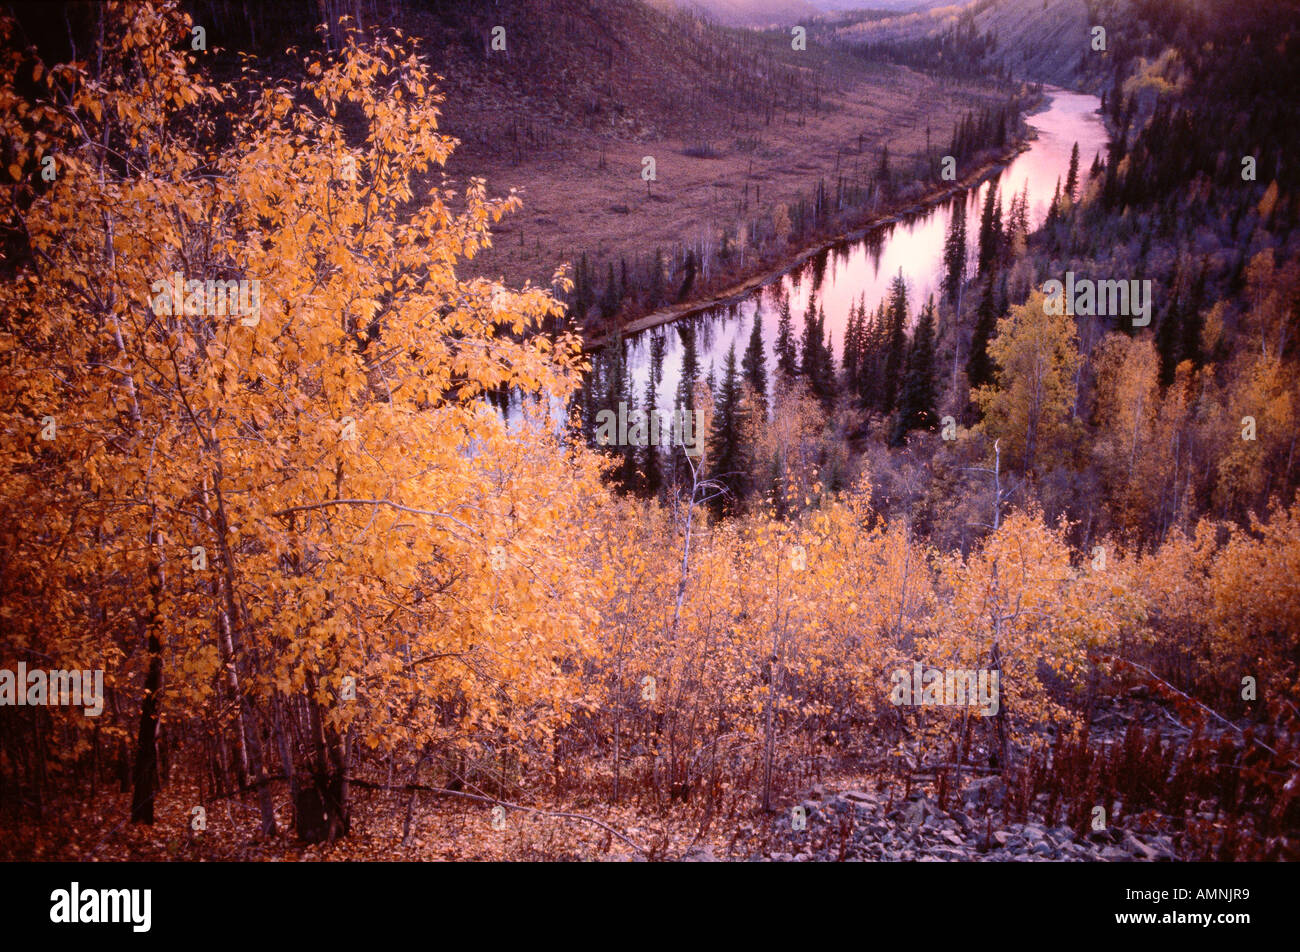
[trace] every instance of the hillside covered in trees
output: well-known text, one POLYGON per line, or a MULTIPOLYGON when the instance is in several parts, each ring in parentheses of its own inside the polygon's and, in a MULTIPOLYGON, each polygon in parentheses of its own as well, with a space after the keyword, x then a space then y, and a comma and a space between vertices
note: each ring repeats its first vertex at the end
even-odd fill
MULTIPOLYGON (((1026 197, 990 187, 974 234, 952 215, 939 294, 915 307, 900 276, 880 301, 858 296, 837 347, 815 291, 802 313, 771 293, 780 328, 772 360, 759 330, 711 371, 697 361, 694 317, 670 324, 684 354, 676 392, 658 392, 662 350, 644 383, 633 378, 619 321, 601 322, 603 346, 585 351, 601 278, 579 256, 542 281, 510 283, 474 269, 529 200, 475 175, 446 179, 462 147, 452 136, 456 59, 437 67, 408 33, 348 18, 269 65, 214 58, 189 7, 110 3, 96 13, 94 50, 47 62, 15 16, 0 16, 0 151, 0 465, 0 851, 6 859, 416 858, 493 859, 1295 859, 1300 851, 1300 478, 1300 186, 1295 165, 1300 23, 1294 3, 1114 3, 1099 13, 1110 43, 1088 70, 1112 143, 1103 155, 1075 154, 1038 228, 1026 197), (1051 290, 1066 276, 1151 284, 1147 322, 1051 290), (678 415, 664 441, 610 436, 610 412, 669 402, 678 415), (53 679, 34 694, 22 672, 101 672, 102 693, 57 704, 53 679), (981 705, 943 700, 964 671, 981 705)), ((1042 78, 992 60, 979 30, 947 35, 962 64, 928 62, 930 27, 863 48, 847 38, 829 55, 912 72, 939 87, 982 83, 918 148, 862 155, 860 176, 763 210, 773 258, 792 256, 823 226, 858 223, 947 185, 944 157, 975 167, 1015 145, 1042 78)), ((753 95, 815 95, 818 78, 788 79, 776 59, 749 75, 753 95)), ((267 13, 246 18, 250 44, 284 49, 267 13)), ((491 24, 450 3, 448 19, 491 47, 491 24)), ((661 307, 685 277, 658 265, 661 307)), ((608 317, 625 297, 608 259, 608 317)), ((737 233, 719 218, 709 238, 734 249, 737 233)), ((1072 42, 1090 53, 1091 16, 1072 42)))

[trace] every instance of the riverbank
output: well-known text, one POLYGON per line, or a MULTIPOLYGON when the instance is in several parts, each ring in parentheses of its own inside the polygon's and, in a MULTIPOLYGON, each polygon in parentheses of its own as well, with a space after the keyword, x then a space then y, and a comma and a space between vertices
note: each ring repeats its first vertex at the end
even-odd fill
MULTIPOLYGON (((1029 149, 1035 136, 1031 128, 1029 134, 961 179, 930 191, 900 208, 873 216, 869 221, 850 230, 832 235, 815 237, 777 267, 765 265, 722 291, 645 314, 621 325, 617 333, 628 336, 738 301, 757 289, 777 280, 799 267, 810 258, 838 245, 859 240, 873 230, 935 207, 953 196, 976 186, 1004 169, 1018 156, 1029 149)), ((615 335, 608 332, 584 340, 584 351, 591 352, 606 346, 615 335)), ((1044 107, 1045 103, 1041 101, 1023 114, 1027 116, 1044 107)))

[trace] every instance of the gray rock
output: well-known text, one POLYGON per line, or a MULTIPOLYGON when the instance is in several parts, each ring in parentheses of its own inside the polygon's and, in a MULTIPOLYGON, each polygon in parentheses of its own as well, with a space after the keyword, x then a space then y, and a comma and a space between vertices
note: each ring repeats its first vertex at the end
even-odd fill
POLYGON ((707 846, 701 847, 694 847, 687 851, 682 857, 682 862, 718 862, 719 860, 714 854, 711 847, 707 846))
POLYGON ((1163 860, 1173 860, 1177 859, 1177 852, 1172 841, 1168 836, 1162 835, 1154 837, 1150 841, 1150 845, 1157 849, 1159 855, 1157 858, 1163 860))
POLYGON ((1001 806, 1005 798, 1006 789, 1005 784, 1000 777, 992 776, 972 781, 968 783, 962 795, 964 803, 996 808, 1001 806))
POLYGON ((1143 842, 1131 834, 1127 834, 1122 847, 1139 860, 1152 861, 1171 858, 1165 852, 1158 848, 1143 842))
POLYGON ((931 854, 946 862, 963 861, 968 859, 969 855, 964 851, 940 847, 933 850, 931 854))
POLYGON ((913 827, 919 827, 933 813, 933 809, 927 800, 923 797, 910 804, 907 808, 904 815, 905 822, 913 827))

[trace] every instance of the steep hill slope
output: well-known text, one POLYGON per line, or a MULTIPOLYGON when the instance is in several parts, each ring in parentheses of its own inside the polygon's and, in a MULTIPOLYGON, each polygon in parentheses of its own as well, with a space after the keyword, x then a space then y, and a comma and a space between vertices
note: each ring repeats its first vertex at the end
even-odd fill
POLYGON ((806 0, 653 0, 654 4, 662 9, 674 8, 698 11, 719 24, 747 27, 758 27, 806 22, 823 12, 822 6, 806 0))
POLYGON ((982 67, 1006 70, 1012 77, 1076 88, 1095 86, 1101 74, 1108 72, 1116 42, 1127 49, 1139 38, 1116 31, 1116 26, 1133 22, 1130 0, 974 0, 968 3, 943 6, 886 19, 865 20, 842 27, 836 33, 842 40, 861 45, 897 44, 957 36, 978 37, 984 43, 982 67), (1091 27, 1104 24, 1108 31, 1106 53, 1091 50, 1091 27))

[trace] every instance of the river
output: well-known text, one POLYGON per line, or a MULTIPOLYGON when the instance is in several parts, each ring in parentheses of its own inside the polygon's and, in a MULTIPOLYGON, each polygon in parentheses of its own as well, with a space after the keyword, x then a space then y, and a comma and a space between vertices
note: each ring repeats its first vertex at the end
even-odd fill
MULTIPOLYGON (((747 345, 756 311, 760 311, 769 378, 774 371, 773 349, 777 334, 779 293, 789 294, 796 340, 802 332, 803 316, 811 294, 824 308, 838 367, 850 306, 864 295, 870 313, 886 295, 890 280, 901 270, 909 288, 910 314, 914 316, 925 300, 940 293, 943 245, 952 214, 961 208, 967 216, 967 245, 973 260, 982 206, 989 188, 1000 186, 1004 218, 1012 196, 1027 185, 1032 228, 1041 226, 1058 180, 1065 182, 1073 144, 1080 144, 1080 176, 1085 179, 1095 154, 1104 154, 1109 139, 1099 113, 1100 101, 1093 96, 1047 87, 1047 108, 1026 118, 1036 133, 1028 148, 992 178, 944 202, 895 222, 882 224, 859 239, 834 246, 753 291, 739 301, 683 319, 694 320, 702 375, 712 367, 720 381, 729 348, 734 344, 738 363, 747 345)), ((659 410, 671 411, 681 371, 682 347, 675 323, 642 331, 625 341, 637 402, 643 398, 648 380, 650 343, 655 334, 665 339, 663 375, 658 391, 659 410)))

